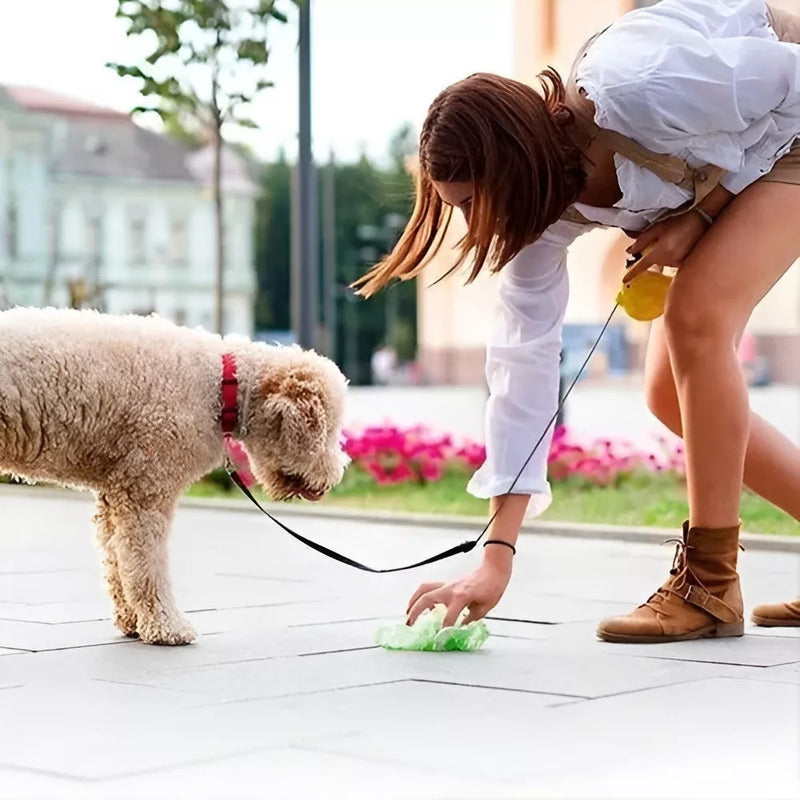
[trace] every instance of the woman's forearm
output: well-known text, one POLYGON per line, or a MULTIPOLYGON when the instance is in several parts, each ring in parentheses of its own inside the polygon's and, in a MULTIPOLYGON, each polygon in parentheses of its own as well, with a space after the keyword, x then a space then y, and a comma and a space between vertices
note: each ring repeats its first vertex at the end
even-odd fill
POLYGON ((714 219, 733 198, 735 195, 720 185, 717 185, 697 206, 714 219))
MULTIPOLYGON (((497 515, 492 522, 484 540, 498 540, 514 546, 516 543, 528 504, 531 495, 510 494, 491 498, 490 503, 490 516, 497 515)), ((509 547, 491 544, 483 549, 483 561, 494 564, 501 563, 505 564, 510 563, 513 552, 509 547)))

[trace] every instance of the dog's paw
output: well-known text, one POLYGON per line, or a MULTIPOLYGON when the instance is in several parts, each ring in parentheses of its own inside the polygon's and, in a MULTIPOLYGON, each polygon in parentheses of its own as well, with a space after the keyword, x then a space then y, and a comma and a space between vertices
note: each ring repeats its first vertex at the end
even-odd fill
POLYGON ((197 633, 188 621, 184 618, 172 619, 174 620, 162 621, 140 622, 137 626, 137 631, 142 642, 149 644, 174 646, 189 644, 196 639, 197 633))
POLYGON ((114 625, 121 633, 127 637, 134 638, 138 636, 137 627, 137 620, 134 612, 126 609, 125 611, 121 612, 117 610, 114 615, 114 625))

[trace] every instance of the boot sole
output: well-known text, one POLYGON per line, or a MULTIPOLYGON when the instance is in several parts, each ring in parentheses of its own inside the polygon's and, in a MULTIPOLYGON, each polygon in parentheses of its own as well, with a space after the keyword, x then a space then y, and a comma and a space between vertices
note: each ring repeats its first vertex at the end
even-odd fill
POLYGON ((756 615, 752 615, 751 619, 754 624, 763 627, 800 627, 800 619, 786 619, 763 617, 756 615))
POLYGON ((710 638, 739 637, 744 634, 744 620, 735 623, 711 625, 681 635, 641 636, 626 634, 619 634, 597 630, 597 637, 604 641, 614 643, 627 643, 654 644, 696 640, 710 638))

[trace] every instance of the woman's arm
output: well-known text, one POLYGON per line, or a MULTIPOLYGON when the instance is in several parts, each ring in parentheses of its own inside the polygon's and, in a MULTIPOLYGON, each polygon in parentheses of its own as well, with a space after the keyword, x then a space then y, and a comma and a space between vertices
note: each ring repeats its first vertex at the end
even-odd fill
POLYGON ((538 241, 522 250, 501 272, 499 277, 498 306, 486 353, 485 375, 489 392, 485 416, 486 460, 470 481, 467 490, 476 497, 489 499, 510 493, 531 496, 532 512, 541 513, 550 503, 550 493, 546 478, 548 451, 553 427, 545 432, 555 412, 558 400, 561 329, 569 292, 566 258, 567 246, 588 227, 560 221, 552 225, 538 241), (531 452, 538 439, 545 434, 533 457, 531 452))
MULTIPOLYGON (((721 185, 718 185, 700 202, 696 205, 710 217, 713 221, 736 195, 721 185)), ((707 223, 709 221, 703 220, 707 223)))
POLYGON ((423 611, 441 603, 447 606, 447 613, 443 623, 445 627, 454 625, 463 610, 469 608, 464 623, 483 618, 500 600, 511 578, 515 545, 528 503, 529 497, 525 495, 510 495, 491 499, 490 513, 498 512, 487 534, 487 541, 505 541, 513 547, 484 542, 483 554, 479 566, 470 573, 447 584, 442 582, 422 584, 410 599, 407 610, 407 624, 412 625, 423 611))
MULTIPOLYGON (((501 271, 498 315, 487 350, 486 373, 490 391, 486 414, 487 459, 471 480, 467 490, 476 496, 490 498, 490 514, 498 512, 484 538, 514 545, 532 497, 535 504, 533 511, 540 512, 551 502, 547 477, 547 458, 552 432, 551 421, 557 408, 561 328, 569 290, 565 261, 567 245, 588 227, 558 221, 535 243, 526 248, 501 271), (539 436, 543 437, 534 456, 528 459, 539 436)), ((487 544, 477 569, 454 581, 422 584, 408 604, 408 624, 413 624, 423 611, 443 602, 448 607, 445 625, 453 624, 464 609, 469 608, 469 620, 482 618, 499 602, 511 576, 514 550, 502 544, 487 544)))
POLYGON ((668 266, 679 268, 697 242, 735 195, 719 184, 693 209, 678 216, 669 218, 651 226, 641 233, 627 249, 628 253, 636 256, 639 260, 628 271, 625 276, 625 280, 628 284, 640 274, 655 265, 668 266), (702 213, 697 213, 697 208, 701 209, 702 213))

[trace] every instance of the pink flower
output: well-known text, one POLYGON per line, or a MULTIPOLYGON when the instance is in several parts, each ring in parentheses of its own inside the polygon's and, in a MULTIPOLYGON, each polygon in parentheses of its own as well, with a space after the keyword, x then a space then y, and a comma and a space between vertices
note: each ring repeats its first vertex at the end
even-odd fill
MULTIPOLYGON (((439 480, 448 469, 459 468, 474 471, 486 460, 486 450, 482 444, 469 440, 454 441, 452 436, 435 433, 420 424, 407 428, 387 424, 370 426, 360 431, 347 430, 343 435, 342 448, 355 464, 367 471, 380 486, 412 481, 424 484, 439 480)), ((672 443, 665 437, 657 438, 656 454, 640 451, 628 440, 605 437, 592 441, 574 439, 567 427, 561 426, 555 430, 548 458, 548 477, 554 481, 562 480, 572 475, 595 485, 610 485, 620 477, 640 469, 683 475, 685 470, 683 447, 680 443, 672 443)))
POLYGON ((438 462, 431 460, 429 460, 422 463, 420 470, 420 474, 425 481, 430 482, 438 481, 442 475, 442 470, 440 462, 438 462))

